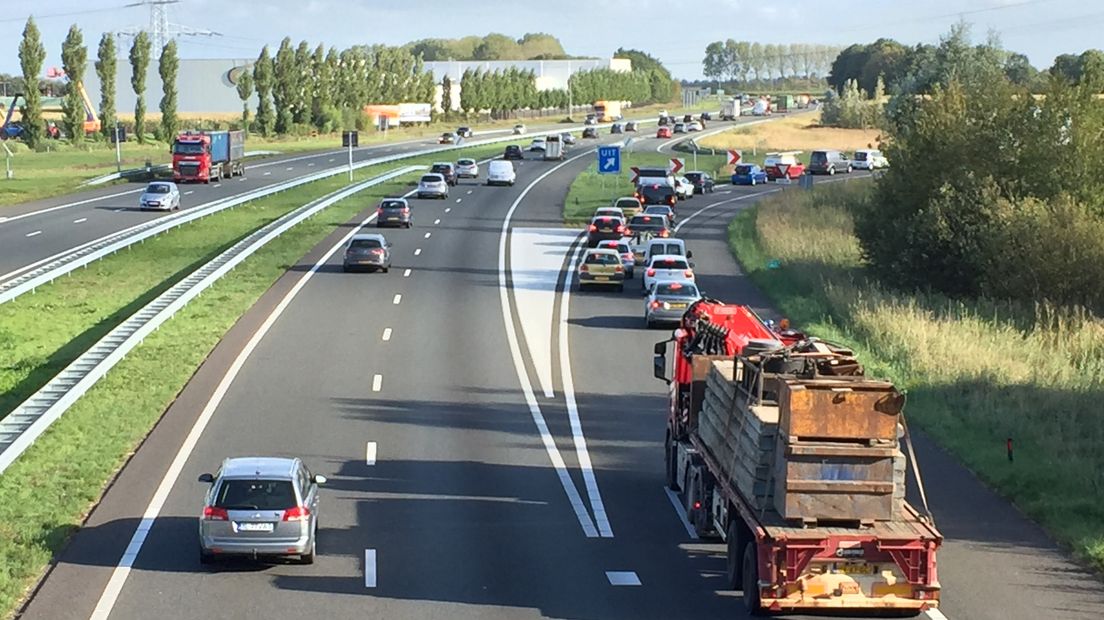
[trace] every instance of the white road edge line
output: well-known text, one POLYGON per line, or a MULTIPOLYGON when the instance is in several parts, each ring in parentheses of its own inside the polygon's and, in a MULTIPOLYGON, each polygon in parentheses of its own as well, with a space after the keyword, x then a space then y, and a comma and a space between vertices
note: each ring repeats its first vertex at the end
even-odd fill
POLYGON ((782 191, 781 189, 771 189, 723 200, 712 204, 702 208, 692 214, 679 222, 673 230, 676 235, 682 228, 685 225, 699 215, 708 211, 716 207, 731 203, 782 191))
POLYGON ((578 462, 599 533, 602 538, 613 538, 613 533, 598 486, 589 454, 575 396, 569 348, 569 326, 568 317, 574 266, 579 258, 583 245, 578 244, 568 262, 560 301, 559 334, 559 347, 560 369, 565 405, 569 418, 572 435, 578 462))
POLYGON ((388 327, 383 330, 382 337, 382 341, 390 341, 393 332, 392 328, 388 327))
POLYGON ((366 466, 372 466, 376 465, 377 455, 377 442, 367 442, 366 447, 366 466))
POLYGON ((500 234, 498 264, 500 304, 511 355, 515 370, 531 415, 549 457, 556 471, 562 486, 587 538, 598 538, 597 529, 570 475, 565 462, 551 433, 536 398, 521 352, 518 338, 513 322, 513 315, 510 307, 506 273, 507 242, 509 235, 512 216, 530 190, 541 181, 562 167, 581 157, 593 154, 597 149, 590 149, 550 168, 525 187, 509 208, 504 218, 500 234))
POLYGON ((669 488, 664 487, 664 491, 674 508, 677 514, 689 537, 693 540, 698 540, 699 537, 694 528, 689 522, 685 510, 676 493, 669 488))
POLYGON ((381 391, 382 385, 382 381, 383 377, 379 374, 374 374, 372 382, 372 391, 377 392, 381 391))
POLYGON ((364 582, 366 588, 375 588, 377 585, 376 549, 365 549, 365 559, 364 582))
POLYGON ((219 383, 185 439, 153 495, 123 555, 116 566, 95 608, 90 616, 90 620, 107 620, 118 598, 148 534, 207 425, 227 392, 253 351, 282 314, 315 273, 362 228, 377 217, 373 214, 329 249, 288 292, 259 327, 235 359, 219 383))

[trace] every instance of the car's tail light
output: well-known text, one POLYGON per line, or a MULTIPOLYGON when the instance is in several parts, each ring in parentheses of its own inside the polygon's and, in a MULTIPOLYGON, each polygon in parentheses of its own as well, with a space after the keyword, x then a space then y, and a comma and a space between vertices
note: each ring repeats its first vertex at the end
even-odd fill
POLYGON ((621 273, 625 270, 624 269, 623 265, 617 265, 615 268, 615 272, 620 273, 621 273))
POLYGON ((597 230, 597 226, 593 224, 592 223, 589 227, 589 231, 592 232, 596 232, 597 230))
POLYGON ((648 277, 654 277, 656 274, 656 269, 652 268, 649 268, 647 272, 648 277))
POLYGON ((408 207, 404 207, 402 213, 405 215, 409 215, 410 211, 410 208, 408 207))
POLYGON ((304 506, 298 506, 288 509, 283 513, 282 521, 304 521, 308 520, 311 514, 310 509, 304 506))
POLYGON ((660 301, 654 301, 650 304, 653 309, 657 309, 661 307, 661 305, 662 305, 660 301))
POLYGON ((616 233, 623 233, 624 229, 624 226, 622 225, 618 225, 615 230, 616 233))
POLYGON ((694 276, 693 270, 689 269, 686 269, 684 273, 685 277, 690 278, 694 276))
POLYGON ((371 254, 378 255, 383 255, 385 251, 381 248, 376 248, 371 250, 371 254))
POLYGON ((580 266, 580 271, 581 273, 585 273, 589 272, 589 268, 588 267, 585 263, 580 266))
POLYGON ((667 198, 667 200, 668 204, 672 206, 676 204, 676 198, 673 194, 667 198))
POLYGON ((665 229, 661 231, 659 236, 663 238, 665 238, 669 237, 669 233, 670 234, 668 230, 665 229))
POLYGON ((626 260, 631 260, 634 258, 632 252, 628 252, 623 254, 623 258, 626 260))
POLYGON ((627 227, 623 230, 622 234, 625 236, 632 236, 632 230, 627 227))
POLYGON ((382 217, 383 213, 383 208, 381 207, 379 208, 377 208, 377 216, 382 217))
POLYGON ((226 509, 217 507, 208 506, 204 508, 203 515, 203 520, 214 521, 228 521, 228 513, 226 509))

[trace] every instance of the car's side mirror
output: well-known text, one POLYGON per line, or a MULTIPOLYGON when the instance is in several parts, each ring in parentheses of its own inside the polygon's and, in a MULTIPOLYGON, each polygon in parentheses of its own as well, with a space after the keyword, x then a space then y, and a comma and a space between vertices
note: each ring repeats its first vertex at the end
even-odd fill
POLYGON ((687 250, 686 255, 687 259, 689 259, 693 258, 693 252, 689 250, 687 250))
POLYGON ((214 478, 212 474, 208 473, 202 473, 198 478, 198 482, 210 484, 214 482, 214 478))
POLYGON ((662 380, 669 385, 671 382, 666 375, 666 360, 664 355, 656 355, 653 359, 653 374, 656 379, 662 380))
POLYGON ((688 264, 690 269, 694 269, 695 267, 695 263, 692 261, 688 261, 688 264))
POLYGON ((321 485, 327 483, 327 477, 317 474, 312 477, 312 481, 316 484, 321 485))
POLYGON ((668 341, 662 341, 654 344, 653 351, 655 356, 665 356, 668 341))
POLYGON ((390 248, 391 247, 393 246, 393 243, 389 242, 387 242, 386 247, 390 248))

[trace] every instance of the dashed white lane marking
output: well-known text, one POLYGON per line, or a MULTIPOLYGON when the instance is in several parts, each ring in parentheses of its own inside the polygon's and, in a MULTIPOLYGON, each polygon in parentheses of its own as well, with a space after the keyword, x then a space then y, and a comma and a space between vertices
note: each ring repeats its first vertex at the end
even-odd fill
POLYGON ((367 442, 366 447, 366 466, 373 466, 376 464, 377 452, 377 442, 367 442))
POLYGON ((216 188, 221 187, 221 183, 215 183, 210 186, 216 188))
POLYGON ((419 249, 415 249, 414 254, 416 256, 420 255, 422 251, 421 248, 417 248, 419 249))
POLYGON ((434 225, 439 225, 441 220, 440 219, 436 219, 434 222, 434 225))
POLYGON ((686 530, 689 537, 695 541, 699 538, 694 528, 689 522, 683 506, 675 492, 668 488, 664 487, 664 490, 675 510, 678 516, 680 521, 686 530))
POLYGON ((267 171, 263 173, 263 176, 266 176, 271 175, 271 171, 267 171))
POLYGON ((87 221, 88 218, 80 218, 73 221, 74 224, 78 224, 87 221))
POLYGON ((311 162, 307 164, 309 168, 315 166, 315 163, 311 162))
POLYGON ((365 549, 365 563, 364 580, 366 588, 375 588, 377 584, 376 561, 376 549, 365 549))
POLYGON ((469 195, 473 193, 473 190, 468 190, 466 193, 469 195))
POLYGON ((463 199, 461 198, 457 198, 456 201, 456 203, 461 203, 463 199))
POLYGON ((185 195, 190 195, 194 193, 194 190, 189 190, 182 193, 185 195))
POLYGON ((379 374, 374 374, 372 382, 372 391, 377 392, 381 391, 383 377, 379 374))
POLYGON ((294 167, 290 166, 285 169, 288 171, 290 171, 294 169, 294 167))
POLYGON ((239 183, 247 181, 247 178, 243 177, 241 177, 236 180, 239 182, 239 183))
POLYGON ((432 233, 430 232, 426 232, 424 236, 426 239, 430 238, 432 233))
POLYGON ((445 213, 449 213, 451 210, 451 208, 446 208, 445 211, 445 213))
POLYGON ((946 616, 942 612, 937 609, 930 609, 925 612, 929 620, 948 620, 946 616))
POLYGON ((42 230, 38 230, 26 234, 25 236, 28 237, 33 237, 42 234, 42 230))
POLYGON ((393 305, 397 305, 401 303, 402 295, 400 294, 396 294, 393 299, 393 305))
POLYGON ((607 578, 611 586, 640 586, 641 582, 635 571, 607 571, 606 574, 607 578))
POLYGON ((390 340, 393 332, 392 328, 388 327, 383 330, 382 336, 382 340, 386 342, 390 340))
POLYGON ((412 269, 409 269, 409 268, 404 271, 403 277, 408 277, 411 275, 412 269))
POLYGON ((328 161, 330 162, 334 162, 335 160, 335 158, 329 158, 328 161))

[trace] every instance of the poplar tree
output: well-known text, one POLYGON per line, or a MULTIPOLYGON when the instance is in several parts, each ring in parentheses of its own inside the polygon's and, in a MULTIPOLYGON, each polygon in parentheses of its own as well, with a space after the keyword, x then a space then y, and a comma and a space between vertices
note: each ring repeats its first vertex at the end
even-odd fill
POLYGON ((271 100, 273 85, 273 63, 267 45, 262 50, 253 68, 252 78, 258 97, 258 103, 256 115, 257 127, 262 136, 268 137, 273 131, 275 118, 271 100))
POLYGON ((33 19, 28 17, 18 52, 23 76, 23 89, 24 103, 21 107, 23 138, 32 150, 39 145, 44 135, 44 124, 41 108, 41 97, 38 86, 39 78, 46 53, 45 49, 41 42, 40 33, 33 19))
POLYGON ((176 82, 179 65, 177 46, 174 40, 171 40, 163 47, 159 62, 159 72, 162 82, 163 93, 160 104, 161 115, 160 130, 162 139, 166 141, 172 141, 179 127, 179 122, 177 112, 177 106, 178 102, 176 82))
POLYGON ((249 103, 249 99, 253 93, 254 87, 252 75, 248 68, 244 68, 237 78, 236 89, 239 96, 242 102, 242 130, 249 134, 249 122, 250 116, 249 103))
POLYGON ((67 91, 62 103, 64 116, 63 124, 71 142, 76 145, 84 141, 84 124, 86 113, 84 101, 79 92, 87 63, 87 48, 84 44, 81 30, 74 24, 70 28, 62 46, 62 60, 63 68, 69 81, 67 91))
POLYGON ((116 116, 115 103, 115 98, 117 63, 115 41, 113 36, 109 33, 104 33, 99 41, 98 57, 95 63, 95 69, 101 85, 99 112, 101 120, 101 133, 109 139, 113 134, 116 116))
POLYGON ((144 127, 146 108, 145 102, 146 76, 150 60, 151 42, 147 33, 142 31, 136 35, 130 50, 129 57, 132 70, 131 83, 136 95, 136 100, 134 113, 135 119, 135 133, 140 144, 146 144, 144 127))

